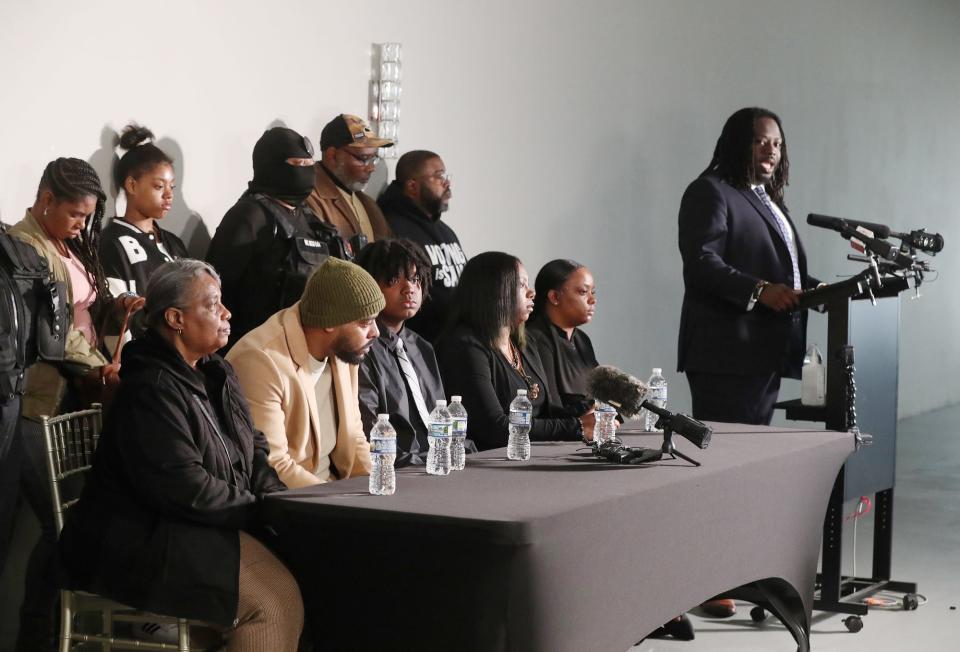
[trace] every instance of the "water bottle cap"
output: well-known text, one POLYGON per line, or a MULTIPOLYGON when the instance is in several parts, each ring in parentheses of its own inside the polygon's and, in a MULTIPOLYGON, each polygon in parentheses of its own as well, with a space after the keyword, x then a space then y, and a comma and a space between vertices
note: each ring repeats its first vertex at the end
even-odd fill
POLYGON ((451 401, 457 403, 461 402, 463 398, 459 395, 454 395, 452 396, 451 397, 451 401))
POLYGON ((527 396, 527 390, 525 389, 518 389, 517 392, 517 396, 527 396))
POLYGON ((446 407, 447 405, 447 401, 443 399, 440 399, 436 401, 436 407, 446 407))
POLYGON ((655 375, 661 375, 662 373, 662 368, 658 368, 654 367, 656 368, 652 368, 652 374, 655 375))
POLYGON ((389 414, 378 414, 377 417, 379 421, 389 421, 389 414))

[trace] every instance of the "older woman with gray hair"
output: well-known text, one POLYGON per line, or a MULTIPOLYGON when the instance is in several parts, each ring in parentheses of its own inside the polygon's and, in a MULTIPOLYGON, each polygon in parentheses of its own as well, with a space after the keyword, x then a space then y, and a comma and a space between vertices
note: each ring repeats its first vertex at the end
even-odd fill
POLYGON ((267 462, 268 447, 262 433, 256 430, 232 367, 214 352, 224 346, 230 333, 230 313, 221 302, 220 281, 212 266, 198 260, 182 259, 161 265, 151 278, 146 291, 146 335, 125 345, 120 386, 113 408, 106 421, 94 465, 79 503, 70 511, 59 543, 69 588, 95 592, 133 606, 166 615, 196 619, 223 626, 228 650, 296 650, 304 618, 298 585, 285 567, 253 534, 259 530, 258 507, 263 494, 286 489, 267 462))

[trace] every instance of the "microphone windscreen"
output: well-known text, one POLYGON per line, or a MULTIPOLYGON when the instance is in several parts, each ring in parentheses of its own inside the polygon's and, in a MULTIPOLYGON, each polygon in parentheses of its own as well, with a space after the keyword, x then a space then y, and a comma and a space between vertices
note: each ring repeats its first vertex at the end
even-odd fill
POLYGON ((638 414, 648 391, 646 384, 634 377, 612 366, 602 365, 589 371, 585 377, 587 394, 592 398, 613 405, 623 417, 630 418, 638 414))

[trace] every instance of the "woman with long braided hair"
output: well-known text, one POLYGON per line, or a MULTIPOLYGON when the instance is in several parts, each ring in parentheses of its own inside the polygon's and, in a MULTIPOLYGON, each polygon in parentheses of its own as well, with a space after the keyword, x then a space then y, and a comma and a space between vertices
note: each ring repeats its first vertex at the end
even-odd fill
POLYGON ((46 259, 55 280, 65 284, 72 311, 66 342, 65 363, 56 368, 43 362, 30 368, 24 399, 24 417, 36 418, 43 414, 54 415, 65 409, 84 407, 84 400, 96 395, 93 389, 118 382, 118 364, 111 364, 101 349, 102 331, 116 323, 123 310, 142 306, 142 299, 134 295, 111 296, 98 251, 106 196, 96 172, 88 162, 74 158, 58 158, 47 165, 41 178, 35 202, 21 221, 10 230, 12 235, 32 246, 46 259))
POLYGON ((33 247, 46 261, 54 280, 65 287, 69 311, 63 363, 37 362, 28 369, 23 401, 22 433, 24 454, 19 486, 41 524, 41 534, 28 563, 16 651, 52 649, 54 614, 58 588, 55 579, 57 532, 53 521, 50 495, 38 418, 85 407, 111 385, 119 382, 119 364, 112 364, 100 349, 99 331, 106 328, 105 316, 128 309, 134 310, 142 306, 143 299, 136 296, 111 297, 98 254, 99 239, 106 197, 96 172, 86 161, 74 158, 58 158, 47 165, 42 176, 34 205, 26 211, 26 217, 8 231, 11 235, 33 247))

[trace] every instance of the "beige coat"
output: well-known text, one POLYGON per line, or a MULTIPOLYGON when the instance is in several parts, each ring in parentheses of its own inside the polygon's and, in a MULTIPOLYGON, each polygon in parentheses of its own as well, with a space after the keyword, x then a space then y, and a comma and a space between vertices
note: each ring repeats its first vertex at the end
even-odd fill
MULTIPOLYGON (((272 316, 263 324, 240 339, 228 353, 227 359, 234 367, 250 407, 255 426, 264 433, 270 447, 269 461, 285 484, 291 488, 320 484, 320 480, 314 474, 319 462, 320 440, 314 381, 307 365, 309 355, 296 303, 272 316)), ((338 424, 336 443, 330 456, 331 470, 339 480, 369 474, 371 462, 368 443, 364 435, 358 403, 358 366, 348 364, 331 357, 330 361, 338 424)))
MULTIPOLYGON (((360 224, 353 209, 345 199, 331 178, 318 163, 315 167, 316 175, 315 187, 307 199, 307 203, 315 215, 324 221, 334 226, 342 237, 348 240, 353 236, 362 232, 360 224)), ((356 195, 367 214, 373 231, 373 241, 390 237, 391 232, 380 208, 370 196, 358 191, 356 195)))

